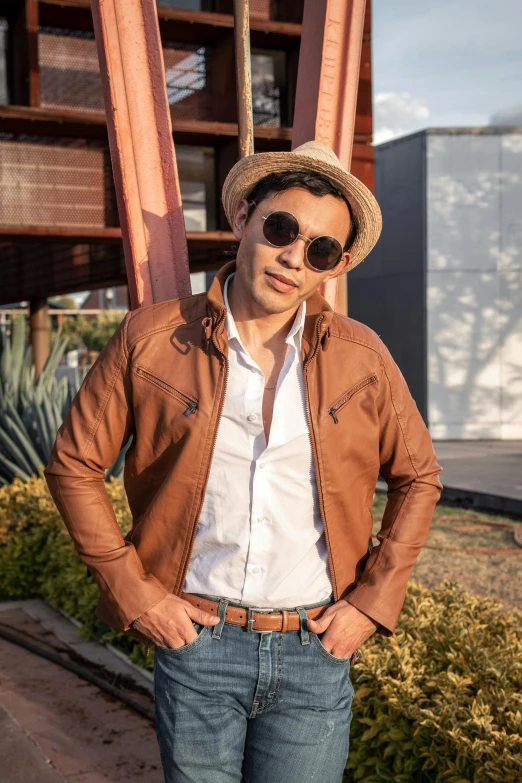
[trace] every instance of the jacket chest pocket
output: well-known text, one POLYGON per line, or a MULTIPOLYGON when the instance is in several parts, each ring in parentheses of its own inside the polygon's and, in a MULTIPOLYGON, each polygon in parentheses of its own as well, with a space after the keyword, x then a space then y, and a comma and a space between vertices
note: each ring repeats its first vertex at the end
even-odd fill
POLYGON ((145 368, 138 365, 133 372, 140 378, 165 392, 184 406, 183 415, 189 416, 197 411, 198 407, 198 401, 172 385, 157 376, 145 368))
POLYGON ((338 415, 343 408, 350 403, 354 396, 355 396, 369 386, 377 382, 378 379, 376 374, 373 374, 353 385, 350 389, 333 402, 328 411, 334 420, 335 424, 339 423, 338 415))

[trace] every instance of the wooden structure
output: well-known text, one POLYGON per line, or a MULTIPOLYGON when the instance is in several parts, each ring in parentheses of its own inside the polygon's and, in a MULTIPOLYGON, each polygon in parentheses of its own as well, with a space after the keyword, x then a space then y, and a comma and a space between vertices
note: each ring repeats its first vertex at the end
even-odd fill
MULTIPOLYGON (((126 275, 109 150, 90 0, 0 0, 0 34, 7 44, 5 85, 0 83, 0 169, 3 185, 0 200, 0 233, 2 276, 0 304, 29 300, 37 312, 46 296, 125 283, 126 275)), ((202 11, 175 9, 175 0, 157 1, 166 77, 167 92, 185 214, 190 271, 213 270, 221 264, 234 241, 219 201, 222 181, 237 158, 237 107, 235 89, 233 0, 201 0, 202 11), (196 219, 187 220, 187 209, 196 219)), ((252 53, 254 105, 254 142, 256 151, 290 149, 303 14, 303 0, 250 0, 250 40, 252 53)), ((352 172, 373 189, 373 166, 371 100, 370 8, 368 2, 365 17, 352 164, 352 172)))

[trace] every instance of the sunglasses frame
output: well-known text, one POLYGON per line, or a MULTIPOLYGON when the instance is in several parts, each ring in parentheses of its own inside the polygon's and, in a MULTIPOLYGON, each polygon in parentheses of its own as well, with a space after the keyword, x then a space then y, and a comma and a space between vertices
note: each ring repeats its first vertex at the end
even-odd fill
POLYGON ((260 208, 254 200, 252 200, 248 203, 253 204, 260 213, 261 216, 264 222, 272 215, 277 213, 281 213, 289 215, 296 221, 298 232, 296 238, 292 241, 285 245, 275 245, 267 238, 264 232, 264 223, 263 226, 263 233, 266 240, 272 247, 288 247, 292 245, 300 238, 305 239, 305 257, 307 265, 315 272, 329 272, 337 268, 344 255, 344 250, 342 245, 335 237, 328 235, 322 235, 313 239, 307 237, 299 232, 299 221, 293 214, 285 210, 274 210, 266 215, 262 215, 260 208), (325 238, 331 239, 338 243, 338 244, 341 249, 341 254, 335 265, 328 270, 318 269, 312 264, 308 256, 308 250, 310 246, 315 240, 325 238))

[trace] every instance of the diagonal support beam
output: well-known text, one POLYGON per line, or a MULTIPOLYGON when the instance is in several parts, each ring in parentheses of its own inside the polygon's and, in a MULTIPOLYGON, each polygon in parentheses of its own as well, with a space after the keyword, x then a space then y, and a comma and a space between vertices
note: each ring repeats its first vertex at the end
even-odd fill
POLYGON ((166 92, 165 73, 155 0, 91 0, 104 97, 113 170, 126 264, 131 307, 135 308, 168 299, 191 295, 187 246, 169 106, 166 92))
MULTIPOLYGON (((292 149, 309 140, 320 140, 329 145, 337 155, 345 168, 350 169, 352 153, 365 9, 365 0, 305 0, 293 127, 292 149)), ((331 306, 335 308, 337 296, 337 279, 324 284, 322 292, 331 306)))

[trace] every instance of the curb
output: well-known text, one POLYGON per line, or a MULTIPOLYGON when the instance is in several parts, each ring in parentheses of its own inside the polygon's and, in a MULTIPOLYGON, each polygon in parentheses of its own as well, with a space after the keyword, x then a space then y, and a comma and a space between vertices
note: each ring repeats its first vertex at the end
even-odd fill
MULTIPOLYGON (((467 508, 490 513, 495 513, 517 518, 522 518, 522 499, 481 492, 474 490, 444 486, 439 503, 467 508)), ((376 487, 376 491, 380 493, 387 493, 387 487, 384 481, 378 480, 376 487)))

